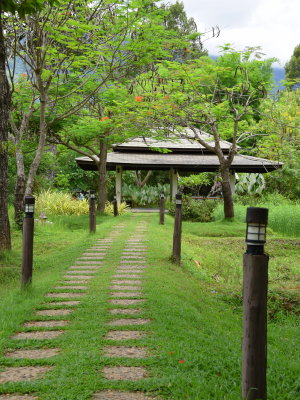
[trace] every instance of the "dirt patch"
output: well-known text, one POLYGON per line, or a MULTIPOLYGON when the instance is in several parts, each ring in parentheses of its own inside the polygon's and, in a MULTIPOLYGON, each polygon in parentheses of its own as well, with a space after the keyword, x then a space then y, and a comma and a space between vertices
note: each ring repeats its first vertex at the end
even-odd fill
POLYGON ((76 293, 68 292, 70 293, 63 292, 59 292, 61 293, 49 293, 45 295, 46 297, 55 298, 73 298, 82 297, 86 295, 83 293, 76 293))
POLYGON ((38 398, 30 395, 26 395, 10 394, 3 394, 5 395, 0 395, 0 400, 38 400, 38 398))
POLYGON ((104 375, 106 379, 111 380, 126 380, 135 381, 140 380, 146 377, 147 376, 147 372, 145 368, 141 367, 131 367, 119 366, 116 366, 112 367, 104 367, 103 370, 104 375))
POLYGON ((108 323, 108 325, 113 326, 119 326, 136 325, 144 325, 150 323, 151 321, 150 319, 134 318, 123 318, 121 319, 117 319, 112 321, 108 323))
POLYGON ((104 348, 104 355, 107 357, 117 357, 136 358, 145 358, 148 356, 147 349, 142 347, 121 346, 107 346, 105 347, 104 348))
POLYGON ((142 299, 111 299, 113 300, 109 300, 109 303, 116 305, 134 305, 143 303, 145 301, 142 299))
POLYGON ((24 323, 23 326, 28 328, 33 327, 61 327, 65 326, 69 324, 69 321, 61 320, 52 320, 50 321, 35 321, 24 323))
POLYGON ((123 297, 127 298, 134 297, 142 297, 142 293, 140 292, 111 292, 110 295, 112 297, 123 297))
POLYGON ((124 340, 139 339, 145 336, 146 334, 145 332, 139 331, 125 330, 123 331, 109 331, 105 337, 106 340, 124 340))
POLYGON ((114 315, 116 314, 133 315, 138 314, 142 311, 139 309, 130 309, 117 308, 109 310, 110 314, 114 315))
MULTIPOLYGON (((47 310, 40 310, 36 312, 37 315, 48 316, 63 316, 68 315, 73 312, 73 310, 65 309, 52 309, 54 310, 49 309, 47 310)), ((53 304, 52 302, 51 304, 53 304)))
POLYGON ((11 339, 18 339, 23 340, 28 339, 37 340, 41 340, 52 339, 56 338, 64 333, 66 331, 60 330, 57 330, 53 331, 42 331, 26 332, 22 332, 18 333, 13 336, 11 336, 11 339))
POLYGON ((141 289, 141 287, 140 286, 120 285, 113 285, 108 288, 111 290, 120 290, 137 291, 141 289))
POLYGON ((6 353, 4 357, 22 359, 24 358, 33 359, 38 359, 49 358, 57 355, 60 351, 60 349, 56 348, 51 348, 47 349, 37 349, 25 350, 21 349, 6 353))
POLYGON ((4 370, 5 371, 0 372, 0 383, 13 382, 27 381, 40 378, 46 373, 50 371, 53 367, 38 366, 32 367, 33 366, 28 366, 26 367, 9 367, 4 370))

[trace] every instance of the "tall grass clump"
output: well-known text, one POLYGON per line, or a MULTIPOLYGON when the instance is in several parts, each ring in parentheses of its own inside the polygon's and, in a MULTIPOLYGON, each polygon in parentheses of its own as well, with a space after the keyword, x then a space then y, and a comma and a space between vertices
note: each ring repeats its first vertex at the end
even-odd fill
MULTIPOLYGON (((273 231, 281 234, 285 236, 296 237, 300 237, 300 204, 280 204, 276 205, 272 203, 266 203, 262 202, 262 203, 255 204, 255 207, 264 207, 269 209, 268 225, 273 231)), ((235 204, 234 211, 235 209, 235 220, 242 222, 245 222, 246 216, 246 210, 248 206, 240 204, 235 204)), ((219 204, 214 211, 214 217, 216 220, 220 220, 224 218, 223 205, 219 204)))
MULTIPOLYGON (((108 215, 114 215, 114 207, 113 203, 109 202, 106 202, 105 207, 104 213, 108 215)), ((118 214, 121 215, 128 211, 129 211, 129 206, 125 203, 127 202, 123 202, 119 204, 118 205, 118 214)))
POLYGON ((52 215, 62 215, 66 216, 73 215, 83 215, 89 213, 89 205, 87 199, 80 200, 72 198, 70 194, 62 192, 55 192, 48 190, 41 192, 36 198, 36 211, 38 214, 42 212, 52 215))

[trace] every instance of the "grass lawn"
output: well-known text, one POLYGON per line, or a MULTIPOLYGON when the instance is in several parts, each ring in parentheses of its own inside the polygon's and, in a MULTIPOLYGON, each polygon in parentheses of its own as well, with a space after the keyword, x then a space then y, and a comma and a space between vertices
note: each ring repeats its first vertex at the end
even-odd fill
MULTIPOLYGON (((36 392, 41 400, 77 400, 90 399, 93 392, 105 388, 113 388, 139 390, 168 399, 179 400, 241 400, 241 349, 242 329, 241 292, 245 226, 242 222, 183 223, 182 266, 170 262, 173 226, 173 218, 166 216, 165 226, 158 225, 158 214, 146 214, 131 218, 128 214, 117 218, 99 217, 96 236, 88 234, 88 217, 69 217, 53 219, 54 224, 40 225, 36 227, 33 288, 24 292, 19 290, 20 234, 14 232, 14 251, 0 254, 0 356, 8 349, 19 347, 31 348, 57 346, 63 351, 51 360, 9 360, 2 357, 0 361, 1 365, 55 365, 54 369, 45 379, 29 382, 0 385, 0 393, 15 392, 36 392), (103 355, 104 337, 109 328, 104 324, 109 320, 108 286, 125 242, 140 219, 148 221, 148 268, 145 273, 145 288, 146 302, 141 316, 152 319, 149 335, 133 343, 147 346, 151 351, 151 356, 143 360, 108 359, 103 355), (126 224, 125 230, 115 242, 103 267, 99 271, 83 301, 70 318, 72 323, 66 328, 66 333, 53 341, 37 343, 30 339, 17 344, 8 337, 22 328, 23 322, 35 319, 33 312, 41 307, 43 296, 62 276, 65 269, 97 238, 106 236, 114 224, 121 221, 126 224), (131 382, 111 382, 104 379, 99 371, 107 364, 112 365, 145 365, 149 371, 149 377, 141 381, 131 382)), ((270 255, 269 270, 270 284, 268 338, 268 400, 295 400, 300 398, 300 380, 299 333, 300 297, 296 287, 300 285, 300 274, 298 262, 300 240, 296 238, 281 237, 271 232, 266 249, 270 255)), ((149 327, 140 326, 136 328, 149 331, 149 327)))

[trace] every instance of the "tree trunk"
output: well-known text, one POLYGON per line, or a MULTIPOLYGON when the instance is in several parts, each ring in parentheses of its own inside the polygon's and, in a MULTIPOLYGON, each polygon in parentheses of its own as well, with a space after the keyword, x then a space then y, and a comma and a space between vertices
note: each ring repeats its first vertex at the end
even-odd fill
POLYGON ((8 213, 8 135, 8 127, 10 103, 10 89, 5 70, 6 66, 6 55, 4 38, 3 33, 2 18, 2 14, 0 9, 0 250, 7 250, 11 249, 11 244, 10 227, 8 213))
POLYGON ((98 202, 97 207, 99 212, 104 212, 106 200, 107 200, 107 173, 106 169, 107 155, 107 143, 103 140, 101 140, 100 145, 100 158, 98 166, 99 177, 98 184, 98 202))
POLYGON ((46 142, 47 132, 46 116, 47 100, 47 95, 45 94, 41 96, 40 117, 40 131, 39 136, 40 134, 39 140, 38 147, 35 154, 34 160, 32 161, 28 175, 26 188, 25 195, 31 195, 33 190, 34 183, 37 171, 40 164, 46 142))
POLYGON ((16 158, 17 174, 15 187, 14 200, 14 218, 16 225, 21 229, 23 225, 24 199, 26 183, 25 173, 24 162, 22 151, 20 142, 16 146, 16 158))
POLYGON ((141 170, 137 170, 136 173, 136 185, 141 188, 147 183, 149 179, 152 174, 152 170, 149 170, 143 180, 142 177, 142 172, 141 170))
POLYGON ((229 167, 225 163, 220 161, 220 171, 222 179, 221 185, 222 185, 223 198, 224 204, 224 218, 226 219, 230 219, 234 217, 234 208, 230 183, 230 172, 229 167))

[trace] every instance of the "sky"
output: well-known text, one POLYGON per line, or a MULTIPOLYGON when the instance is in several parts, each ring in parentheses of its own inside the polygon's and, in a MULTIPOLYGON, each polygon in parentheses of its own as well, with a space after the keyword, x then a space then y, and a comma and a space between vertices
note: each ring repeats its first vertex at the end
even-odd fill
POLYGON ((210 31, 212 27, 218 26, 221 32, 218 38, 210 38, 207 34, 207 39, 204 43, 204 47, 208 50, 210 55, 218 55, 220 50, 217 46, 221 46, 227 43, 231 43, 235 49, 242 50, 247 46, 260 46, 265 54, 264 58, 277 58, 280 62, 274 66, 284 67, 285 63, 290 60, 295 47, 300 43, 300 25, 299 21, 300 11, 300 0, 181 0, 184 4, 185 10, 188 17, 193 17, 197 25, 199 32, 205 32, 210 31))

